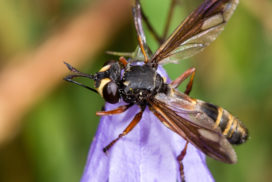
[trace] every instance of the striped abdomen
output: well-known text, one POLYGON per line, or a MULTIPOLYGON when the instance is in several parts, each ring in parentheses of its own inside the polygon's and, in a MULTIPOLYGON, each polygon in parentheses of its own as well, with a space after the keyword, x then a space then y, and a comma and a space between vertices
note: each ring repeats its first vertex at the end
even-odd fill
POLYGON ((202 103, 201 108, 201 110, 205 113, 215 122, 214 125, 215 128, 218 127, 220 128, 223 134, 228 140, 231 144, 239 144, 243 143, 247 140, 248 136, 248 131, 245 127, 238 119, 233 116, 227 111, 222 108, 209 103, 202 103))

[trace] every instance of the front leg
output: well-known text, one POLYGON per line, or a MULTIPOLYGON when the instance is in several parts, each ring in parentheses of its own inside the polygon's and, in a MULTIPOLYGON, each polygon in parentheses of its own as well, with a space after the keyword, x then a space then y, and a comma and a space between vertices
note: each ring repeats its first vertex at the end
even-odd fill
POLYGON ((119 106, 118 108, 108 111, 100 111, 96 112, 96 115, 99 116, 105 116, 110 115, 119 114, 124 112, 134 104, 129 104, 127 105, 119 106))

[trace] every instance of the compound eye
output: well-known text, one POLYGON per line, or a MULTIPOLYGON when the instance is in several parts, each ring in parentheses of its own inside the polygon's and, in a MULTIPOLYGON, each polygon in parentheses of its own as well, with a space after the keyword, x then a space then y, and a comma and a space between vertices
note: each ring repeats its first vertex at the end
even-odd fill
POLYGON ((114 104, 118 102, 120 98, 120 96, 118 90, 118 86, 115 82, 111 81, 105 85, 103 89, 103 97, 105 100, 106 101, 112 104, 114 104))

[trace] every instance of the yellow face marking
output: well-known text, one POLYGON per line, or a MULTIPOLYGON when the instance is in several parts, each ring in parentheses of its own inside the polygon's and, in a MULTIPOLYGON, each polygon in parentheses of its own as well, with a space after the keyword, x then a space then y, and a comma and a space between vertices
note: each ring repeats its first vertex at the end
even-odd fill
POLYGON ((102 79, 98 88, 97 89, 98 93, 103 97, 103 89, 105 85, 111 81, 109 78, 106 78, 102 79))
POLYGON ((218 109, 218 115, 215 123, 213 128, 217 128, 219 125, 222 117, 223 111, 223 110, 220 106, 218 109))
POLYGON ((99 71, 100 72, 104 72, 108 70, 111 66, 112 65, 105 65, 107 66, 103 66, 99 71))
POLYGON ((234 121, 233 126, 231 132, 228 136, 230 138, 231 138, 237 126, 238 121, 236 120, 238 119, 234 119, 233 123, 234 121))
POLYGON ((207 19, 203 24, 201 28, 202 30, 206 30, 222 23, 223 23, 224 19, 222 15, 223 14, 219 14, 215 15, 207 19))
POLYGON ((224 131, 223 134, 223 135, 227 135, 234 120, 232 115, 229 114, 229 119, 227 125, 227 126, 224 131))

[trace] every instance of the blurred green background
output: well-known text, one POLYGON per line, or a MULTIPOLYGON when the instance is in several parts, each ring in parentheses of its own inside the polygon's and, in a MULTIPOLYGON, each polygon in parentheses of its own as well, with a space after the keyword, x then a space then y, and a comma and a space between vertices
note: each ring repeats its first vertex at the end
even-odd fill
MULTIPOLYGON (((197 71, 191 96, 200 99, 222 106, 243 121, 250 131, 250 138, 244 145, 235 147, 238 157, 238 163, 234 165, 225 164, 209 158, 207 160, 210 169, 216 181, 244 181, 248 182, 263 181, 271 181, 272 177, 272 131, 271 113, 272 109, 272 31, 262 18, 254 10, 254 6, 259 7, 258 0, 252 1, 249 5, 242 1, 226 26, 225 30, 216 41, 201 53, 189 60, 184 60, 179 65, 170 64, 165 67, 171 79, 175 78, 188 68, 194 66, 197 71)), ((65 182, 79 181, 83 171, 90 145, 100 118, 95 115, 95 111, 100 110, 104 102, 102 98, 95 94, 71 84, 62 82, 59 86, 45 98, 37 103, 26 115, 21 122, 23 126, 15 138, 0 147, 0 181, 7 182, 24 182, 28 181, 51 182, 65 182)), ((36 0, 1 0, 0 8, 0 73, 10 57, 30 49, 34 49, 45 40, 55 27, 77 15, 93 2, 89 0, 52 0, 48 1, 36 0)), ((104 62, 114 57, 104 54, 105 50, 124 51, 133 51, 137 44, 136 35, 131 19, 130 23, 123 27, 113 40, 109 41, 104 51, 97 53, 94 63, 87 65, 90 58, 86 57, 87 63, 80 71, 94 73, 102 66, 104 62)), ((143 0, 142 5, 144 10, 157 31, 162 33, 170 0, 143 0)), ((175 28, 183 18, 199 4, 201 0, 189 1, 183 0, 174 11, 174 18, 171 24, 171 31, 175 28)), ((148 43, 153 51, 159 46, 147 32, 148 43)), ((265 7, 265 11, 272 12, 269 7, 265 7)), ((264 1, 271 5, 272 1, 264 1)))

